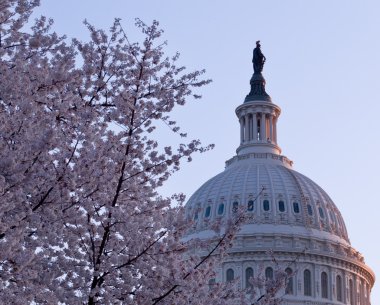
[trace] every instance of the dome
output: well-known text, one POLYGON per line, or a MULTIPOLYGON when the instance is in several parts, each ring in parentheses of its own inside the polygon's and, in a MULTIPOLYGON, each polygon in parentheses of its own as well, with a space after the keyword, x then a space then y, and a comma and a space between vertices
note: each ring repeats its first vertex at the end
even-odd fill
POLYGON ((249 278, 265 269, 265 277, 272 276, 274 268, 279 266, 286 271, 295 271, 284 288, 282 305, 291 305, 311 304, 315 305, 348 304, 370 305, 370 292, 374 284, 375 276, 371 269, 365 264, 363 256, 351 246, 344 221, 337 207, 325 191, 312 180, 293 169, 293 162, 281 154, 281 150, 277 142, 277 121, 281 112, 280 107, 274 104, 265 90, 265 79, 261 73, 265 60, 258 41, 254 54, 254 73, 250 81, 251 89, 244 101, 236 110, 240 126, 240 143, 235 156, 226 162, 225 170, 202 185, 190 198, 186 204, 186 214, 193 224, 186 238, 215 238, 214 223, 226 224, 238 209, 249 215, 237 234, 227 256, 221 261, 213 281, 226 282, 235 279, 241 288, 250 288, 249 278), (273 257, 267 254, 269 250, 274 256, 277 264, 275 267, 273 257))
MULTIPOLYGON (((192 195, 187 204, 188 213, 192 218, 197 220, 196 231, 207 231, 210 224, 214 219, 231 216, 236 208, 241 205, 246 206, 247 212, 252 214, 252 220, 242 228, 240 234, 251 234, 256 232, 267 233, 285 232, 302 236, 313 236, 322 240, 330 240, 348 246, 349 242, 345 225, 339 210, 324 190, 313 181, 301 174, 282 164, 281 160, 272 159, 273 154, 256 154, 252 153, 242 158, 237 158, 227 161, 228 165, 224 171, 207 181, 192 195), (259 193, 259 197, 255 200, 259 193)), ((282 161, 290 163, 285 157, 282 161)))

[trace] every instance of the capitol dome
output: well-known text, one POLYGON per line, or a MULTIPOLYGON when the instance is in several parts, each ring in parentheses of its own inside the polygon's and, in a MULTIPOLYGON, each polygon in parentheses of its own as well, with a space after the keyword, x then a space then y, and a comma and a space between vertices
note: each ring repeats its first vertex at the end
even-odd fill
MULTIPOLYGON (((241 205, 245 205, 248 213, 253 213, 252 222, 244 226, 239 234, 248 234, 259 231, 267 233, 288 233, 295 234, 301 237, 314 237, 323 240, 330 240, 345 246, 350 246, 344 222, 338 209, 323 189, 311 180, 299 173, 280 163, 290 161, 285 158, 274 159, 275 155, 263 153, 251 153, 240 158, 239 156, 227 161, 228 165, 225 171, 212 178, 197 190, 187 204, 188 209, 206 212, 202 216, 210 220, 222 217, 229 217, 241 205), (261 191, 258 200, 253 201, 261 191)), ((211 222, 197 222, 197 230, 204 231, 211 222)), ((194 217, 200 218, 200 214, 194 217)))
POLYGON ((283 296, 283 303, 288 305, 303 304, 323 305, 332 304, 370 305, 370 292, 374 284, 375 276, 371 269, 365 264, 363 256, 351 246, 344 221, 337 207, 325 191, 313 181, 292 168, 293 162, 281 154, 281 150, 277 143, 277 121, 281 112, 280 108, 274 104, 265 90, 265 80, 261 73, 260 68, 256 68, 250 82, 251 90, 243 104, 237 107, 236 112, 240 125, 240 145, 237 149, 237 155, 226 162, 225 170, 202 185, 191 197, 186 205, 186 213, 195 223, 189 234, 190 237, 205 238, 213 236, 212 224, 214 220, 232 217, 238 207, 242 207, 252 216, 241 228, 235 239, 229 254, 223 261, 217 273, 216 281, 224 282, 236 279, 242 288, 248 287, 250 277, 263 269, 268 276, 273 276, 274 263, 267 253, 270 249, 281 266, 289 269, 290 264, 293 275, 290 279, 283 296))

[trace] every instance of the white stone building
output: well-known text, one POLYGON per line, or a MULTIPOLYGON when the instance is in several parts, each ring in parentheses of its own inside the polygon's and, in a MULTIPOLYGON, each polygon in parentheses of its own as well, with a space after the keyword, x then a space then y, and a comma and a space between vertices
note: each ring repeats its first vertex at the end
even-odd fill
POLYGON ((254 72, 251 81, 251 91, 242 105, 237 107, 236 113, 240 123, 240 145, 237 149, 237 155, 226 162, 225 170, 209 180, 194 193, 186 205, 188 216, 195 220, 195 227, 190 235, 202 237, 210 234, 209 224, 215 219, 230 217, 238 206, 246 206, 246 213, 253 214, 252 221, 243 225, 235 240, 229 256, 224 261, 218 273, 217 282, 238 279, 242 288, 249 286, 248 278, 257 274, 262 267, 268 277, 273 275, 273 263, 266 251, 272 250, 277 261, 285 267, 297 257, 299 258, 290 265, 291 271, 296 271, 288 285, 283 304, 308 304, 312 305, 333 304, 370 305, 370 292, 374 284, 375 277, 373 272, 364 262, 363 256, 351 246, 344 221, 337 207, 324 190, 310 179, 292 169, 292 161, 282 155, 277 140, 277 121, 281 112, 280 108, 272 102, 265 90, 265 81, 261 73, 254 72))

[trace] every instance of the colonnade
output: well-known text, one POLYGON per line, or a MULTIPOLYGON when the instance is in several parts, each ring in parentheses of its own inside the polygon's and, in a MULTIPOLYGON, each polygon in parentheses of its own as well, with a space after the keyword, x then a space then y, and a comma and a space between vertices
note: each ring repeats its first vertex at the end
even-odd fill
POLYGON ((277 144, 277 130, 276 126, 277 122, 277 117, 270 113, 260 112, 256 113, 246 113, 240 117, 240 138, 241 144, 254 143, 260 143, 267 142, 277 144))

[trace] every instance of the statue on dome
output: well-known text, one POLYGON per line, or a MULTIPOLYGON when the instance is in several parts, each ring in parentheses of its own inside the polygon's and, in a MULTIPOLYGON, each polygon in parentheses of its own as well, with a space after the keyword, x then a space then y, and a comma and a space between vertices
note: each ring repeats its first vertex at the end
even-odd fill
POLYGON ((261 50, 261 46, 260 41, 261 40, 256 41, 256 47, 253 51, 253 56, 252 63, 253 61, 254 74, 261 74, 266 58, 263 54, 261 50))

